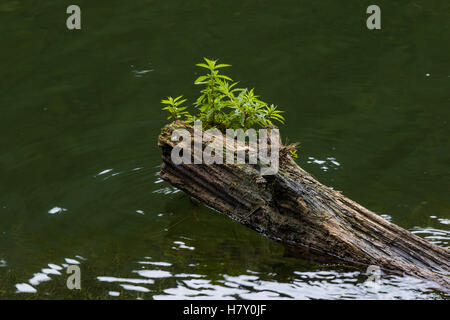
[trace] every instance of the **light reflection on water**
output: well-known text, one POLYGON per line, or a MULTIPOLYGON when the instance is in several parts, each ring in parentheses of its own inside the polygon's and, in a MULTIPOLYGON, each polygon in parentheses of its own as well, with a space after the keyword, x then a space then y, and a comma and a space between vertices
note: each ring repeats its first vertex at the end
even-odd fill
MULTIPOLYGON (((105 288, 103 298, 150 299, 280 299, 442 299, 446 295, 433 290, 438 287, 430 281, 407 276, 403 277, 383 274, 379 287, 367 284, 367 277, 363 271, 346 271, 324 265, 313 271, 303 271, 291 270, 291 273, 280 280, 275 272, 260 272, 248 269, 243 274, 235 275, 219 273, 213 277, 200 271, 202 265, 194 263, 183 266, 183 272, 178 271, 180 266, 168 261, 153 261, 151 257, 147 256, 135 262, 133 270, 129 271, 129 276, 101 275, 96 277, 99 286, 105 288), (167 283, 167 279, 173 280, 167 283)), ((90 262, 85 258, 79 256, 78 260, 66 257, 61 265, 50 263, 39 272, 34 274, 26 283, 16 283, 16 293, 27 294, 34 294, 41 293, 39 286, 44 283, 64 276, 66 267, 70 264, 79 264, 83 269, 83 264, 90 262)), ((174 241, 173 250, 196 250, 181 241, 174 241)), ((426 230, 430 233, 443 234, 442 230, 426 230)), ((450 240, 448 231, 444 237, 446 242, 450 240)), ((44 295, 52 295, 50 291, 44 295)))
POLYGON ((446 230, 444 230, 428 227, 423 228, 421 227, 415 227, 410 231, 413 233, 424 238, 430 242, 443 247, 445 248, 449 248, 450 244, 450 231, 446 230))
MULTIPOLYGON (((105 289, 111 297, 117 297, 123 295, 123 290, 140 293, 149 293, 144 296, 135 296, 150 299, 299 299, 428 299, 432 298, 437 299, 442 297, 432 291, 433 285, 428 281, 410 277, 391 277, 383 279, 379 289, 374 289, 364 284, 363 275, 359 272, 339 272, 331 270, 325 270, 314 272, 301 272, 293 271, 290 282, 284 282, 263 279, 263 275, 252 273, 235 276, 223 274, 219 275, 217 280, 206 279, 206 275, 191 273, 174 274, 167 270, 156 269, 152 270, 138 270, 132 271, 141 277, 127 278, 122 278, 110 276, 98 276, 97 280, 102 283, 112 283, 114 290, 105 289), (176 285, 163 289, 161 293, 155 295, 155 280, 169 277, 176 278, 176 285)), ((49 278, 37 280, 38 273, 27 283, 16 284, 17 291, 21 293, 36 293, 40 281, 49 281, 49 278)), ((132 298, 134 295, 127 295, 126 298, 132 298)))
MULTIPOLYGON (((299 269, 291 266, 281 274, 273 271, 260 271, 247 269, 238 274, 218 271, 214 273, 204 271, 207 266, 210 253, 197 253, 198 249, 194 238, 188 232, 181 232, 163 248, 152 247, 144 257, 132 260, 131 265, 120 272, 99 272, 88 284, 98 288, 98 296, 104 298, 139 299, 314 299, 436 299, 447 298, 446 294, 435 292, 436 285, 431 282, 411 277, 384 276, 380 287, 376 289, 365 285, 366 277, 362 271, 347 271, 337 267, 322 265, 309 270, 299 269), (181 264, 174 257, 192 254, 208 255, 206 261, 181 264), (171 253, 172 259, 158 259, 152 257, 162 252, 171 253)), ((13 284, 16 294, 43 296, 64 295, 65 288, 46 285, 57 280, 64 286, 67 275, 65 269, 70 265, 79 265, 82 270, 96 263, 95 259, 76 254, 71 257, 64 258, 58 264, 53 260, 36 272, 32 272, 26 281, 19 281, 13 284)), ((410 231, 438 245, 449 248, 450 231, 438 228, 440 224, 444 229, 448 224, 448 219, 435 216, 429 216, 435 223, 435 227, 412 227, 410 231)), ((184 197, 178 190, 156 177, 149 192, 159 194, 178 201, 184 197)), ((102 177, 102 182, 108 179, 130 179, 138 177, 133 174, 139 170, 132 169, 117 172, 113 169, 102 169, 94 178, 102 177)), ((150 233, 150 239, 156 237, 167 242, 164 235, 187 217, 180 220, 170 221, 169 225, 154 233, 150 233)), ((150 219, 173 218, 172 207, 163 207, 163 212, 149 210, 148 215, 150 219)), ((63 218, 70 216, 70 210, 54 210, 54 214, 64 212, 63 218)), ((194 227, 199 228, 195 234, 203 228, 195 225, 205 220, 196 216, 194 227)), ((8 267, 6 259, 0 259, 0 267, 4 268, 8 267)), ((195 216, 196 206, 183 213, 189 217, 191 209, 195 216)), ((219 217, 219 214, 204 208, 213 217, 219 217)), ((145 216, 143 210, 137 209, 138 216, 145 216)), ((383 218, 391 220, 391 216, 384 213, 383 218)), ((256 238, 263 240, 263 236, 253 233, 256 238)), ((180 206, 185 206, 186 202, 182 199, 180 206)), ((179 207, 174 201, 174 209, 179 207)), ((206 221, 208 228, 211 221, 206 221)), ((226 259, 221 265, 227 264, 226 259)))
POLYGON ((331 169, 337 170, 341 165, 334 157, 327 157, 323 160, 317 159, 311 156, 309 156, 307 162, 309 164, 314 164, 319 166, 322 171, 326 172, 331 169))
MULTIPOLYGON (((208 260, 201 263, 188 263, 181 265, 178 261, 154 259, 150 255, 136 260, 122 273, 104 273, 96 275, 91 282, 103 292, 99 296, 103 298, 140 299, 344 299, 435 299, 448 298, 445 294, 435 291, 436 285, 428 281, 410 277, 384 276, 378 289, 365 285, 366 276, 362 271, 347 271, 337 267, 320 265, 312 270, 300 270, 293 268, 286 270, 282 275, 272 271, 259 271, 247 269, 239 274, 230 274, 222 272, 212 273, 203 271, 208 264, 208 260)), ((79 265, 83 269, 96 261, 76 254, 71 257, 66 257, 58 264, 53 261, 34 273, 24 282, 18 282, 14 284, 16 294, 53 296, 55 288, 49 289, 43 285, 53 281, 66 279, 66 268, 70 265, 79 265)), ((439 227, 416 227, 409 229, 414 233, 440 246, 449 247, 450 239, 450 231, 439 229, 439 227)), ((181 232, 164 250, 171 250, 174 254, 195 253, 197 250, 194 239, 181 232)), ((172 197, 180 191, 155 176, 152 193, 160 193, 167 197, 172 197)), ((103 177, 102 181, 111 178, 130 178, 130 174, 138 170, 132 169, 114 173, 114 169, 104 169, 94 177, 103 177)), ((432 220, 444 227, 448 224, 448 219, 430 216, 432 220)), ((161 218, 164 213, 150 211, 149 216, 161 218)), ((159 238, 170 230, 170 226, 156 233, 159 238)), ((7 267, 7 261, 0 258, 0 267, 7 267)), ((169 217, 173 214, 166 208, 165 214, 169 217)), ((391 220, 391 216, 384 213, 383 218, 391 220)), ((154 248, 148 254, 158 253, 158 249, 154 248)), ((61 286, 55 290, 60 294, 61 286)), ((179 222, 169 223, 176 226, 179 222)), ((217 212, 209 212, 216 216, 217 212)), ((136 213, 144 212, 138 209, 136 213)))

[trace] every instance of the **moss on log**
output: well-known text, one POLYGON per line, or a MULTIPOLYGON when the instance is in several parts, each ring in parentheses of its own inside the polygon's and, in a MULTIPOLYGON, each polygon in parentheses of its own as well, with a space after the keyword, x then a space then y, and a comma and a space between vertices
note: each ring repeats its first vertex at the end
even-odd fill
POLYGON ((298 166, 282 146, 280 152, 280 166, 276 175, 261 176, 255 165, 211 164, 183 164, 175 165, 171 160, 171 150, 178 142, 171 141, 172 130, 182 127, 193 134, 193 127, 178 121, 163 128, 158 140, 163 162, 159 176, 184 192, 245 225, 267 236, 292 246, 307 247, 347 262, 363 265, 377 265, 385 271, 406 274, 434 281, 447 291, 450 287, 450 250, 435 245, 386 220, 336 191, 320 183, 307 172, 298 166))

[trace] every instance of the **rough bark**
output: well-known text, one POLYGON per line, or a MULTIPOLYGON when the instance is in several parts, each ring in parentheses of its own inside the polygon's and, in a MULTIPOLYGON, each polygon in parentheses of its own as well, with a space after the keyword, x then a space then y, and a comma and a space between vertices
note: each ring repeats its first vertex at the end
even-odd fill
POLYGON ((431 280, 437 283, 447 291, 450 287, 450 250, 435 245, 386 220, 336 191, 322 184, 297 165, 287 152, 280 151, 280 166, 277 175, 261 176, 255 165, 214 164, 210 165, 198 164, 185 164, 175 165, 171 160, 171 150, 178 142, 171 141, 172 130, 182 127, 193 133, 193 127, 178 121, 163 128, 157 143, 161 149, 163 162, 159 176, 184 192, 245 225, 269 237, 294 246, 308 247, 344 261, 365 265, 376 265, 387 271, 402 273, 431 280))

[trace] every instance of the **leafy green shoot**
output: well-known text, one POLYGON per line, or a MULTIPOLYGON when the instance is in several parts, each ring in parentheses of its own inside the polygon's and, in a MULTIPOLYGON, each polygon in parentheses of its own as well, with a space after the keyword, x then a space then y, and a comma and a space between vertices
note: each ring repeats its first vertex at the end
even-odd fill
POLYGON ((201 86, 200 95, 192 105, 199 111, 195 117, 186 111, 186 107, 179 106, 187 100, 180 96, 174 99, 169 97, 161 102, 164 104, 163 110, 167 110, 171 114, 168 119, 184 119, 182 120, 189 123, 200 119, 205 129, 212 128, 217 128, 223 132, 228 128, 234 129, 241 128, 245 130, 259 126, 262 127, 269 125, 273 125, 274 120, 283 124, 286 119, 282 116, 283 111, 279 110, 277 106, 268 104, 264 102, 255 94, 254 89, 240 88, 236 87, 239 82, 235 82, 228 76, 221 74, 221 69, 232 66, 228 64, 219 64, 217 60, 211 60, 204 57, 204 62, 195 65, 206 70, 206 74, 202 75, 195 79, 194 84, 201 86))
POLYGON ((161 100, 161 103, 166 106, 161 109, 163 110, 167 110, 170 114, 170 116, 166 119, 170 119, 172 118, 176 120, 176 119, 180 119, 184 116, 187 116, 189 113, 186 111, 187 107, 180 107, 183 103, 187 101, 187 99, 182 99, 183 96, 179 96, 175 99, 170 96, 165 99, 161 100))

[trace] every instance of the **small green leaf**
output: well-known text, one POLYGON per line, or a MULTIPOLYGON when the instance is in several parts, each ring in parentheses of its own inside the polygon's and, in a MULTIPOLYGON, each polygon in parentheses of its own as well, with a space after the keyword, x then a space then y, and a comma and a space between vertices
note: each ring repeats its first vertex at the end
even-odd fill
POLYGON ((186 99, 184 99, 175 103, 176 106, 180 105, 188 100, 186 99))
POLYGON ((208 65, 201 63, 197 64, 196 65, 196 66, 201 67, 208 69, 210 69, 210 67, 208 65))
POLYGON ((219 64, 215 66, 216 69, 226 67, 231 67, 231 65, 229 64, 219 64))
POLYGON ((218 79, 219 78, 225 79, 231 81, 233 80, 229 77, 224 75, 217 75, 218 79))
POLYGON ((208 79, 208 76, 201 76, 197 78, 194 82, 195 84, 204 83, 204 81, 208 79))

